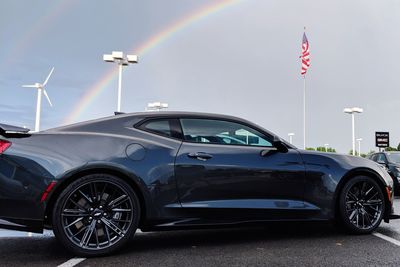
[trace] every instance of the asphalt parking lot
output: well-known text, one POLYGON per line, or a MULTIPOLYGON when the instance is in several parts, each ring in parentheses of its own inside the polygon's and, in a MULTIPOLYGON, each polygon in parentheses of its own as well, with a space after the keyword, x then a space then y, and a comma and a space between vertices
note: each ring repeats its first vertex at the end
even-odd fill
MULTIPOLYGON (((272 223, 263 227, 186 231, 177 231, 154 233, 138 233, 128 246, 117 254, 112 256, 99 258, 84 259, 77 266, 294 266, 400 266, 400 220, 394 220, 389 224, 383 223, 375 235, 365 235, 361 236, 349 235, 343 233, 327 223, 272 223), (389 237, 389 241, 383 239, 389 237)), ((8 235, 0 238, 0 266, 57 266, 67 262, 67 266, 72 266, 74 256, 64 250, 51 233, 29 236, 25 233, 0 231, 0 235, 8 235)), ((395 209, 400 213, 400 199, 395 199, 395 209)))

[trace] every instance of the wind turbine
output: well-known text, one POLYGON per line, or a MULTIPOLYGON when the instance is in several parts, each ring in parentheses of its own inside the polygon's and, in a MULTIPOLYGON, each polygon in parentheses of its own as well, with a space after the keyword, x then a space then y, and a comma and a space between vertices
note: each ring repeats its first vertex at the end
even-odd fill
POLYGON ((35 132, 39 132, 40 128, 40 121, 41 107, 42 93, 44 94, 51 107, 53 106, 49 97, 45 89, 44 88, 46 85, 48 81, 54 70, 54 67, 53 67, 50 72, 46 79, 42 84, 40 83, 36 83, 32 85, 23 85, 22 87, 32 88, 36 88, 38 90, 37 103, 36 117, 35 124, 35 132))

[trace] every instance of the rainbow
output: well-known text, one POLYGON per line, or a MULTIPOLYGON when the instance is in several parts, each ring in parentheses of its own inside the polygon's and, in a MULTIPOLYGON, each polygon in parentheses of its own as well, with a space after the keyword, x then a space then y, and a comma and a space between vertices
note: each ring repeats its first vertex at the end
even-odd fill
MULTIPOLYGON (((152 36, 139 46, 132 49, 132 53, 142 56, 165 41, 176 33, 185 29, 194 23, 211 15, 215 14, 219 11, 242 1, 243 0, 221 0, 215 3, 204 7, 184 17, 168 26, 161 31, 152 36)), ((118 74, 117 68, 111 68, 99 81, 86 91, 86 92, 80 100, 74 107, 72 112, 67 116, 63 122, 63 124, 69 124, 78 120, 81 115, 111 82, 115 79, 118 74)))

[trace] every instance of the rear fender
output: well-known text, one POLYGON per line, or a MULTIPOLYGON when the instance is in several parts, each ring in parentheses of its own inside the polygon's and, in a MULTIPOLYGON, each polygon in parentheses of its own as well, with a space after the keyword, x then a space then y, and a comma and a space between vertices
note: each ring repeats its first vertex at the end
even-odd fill
POLYGON ((46 225, 50 225, 51 219, 52 210, 56 201, 63 190, 70 184, 78 178, 86 175, 100 173, 105 173, 116 176, 124 180, 133 187, 133 189, 138 193, 143 209, 141 210, 150 210, 151 204, 147 200, 151 199, 148 192, 146 184, 136 175, 129 171, 123 166, 110 162, 92 162, 79 167, 69 171, 57 178, 57 182, 53 189, 49 194, 45 202, 45 216, 44 220, 46 225))

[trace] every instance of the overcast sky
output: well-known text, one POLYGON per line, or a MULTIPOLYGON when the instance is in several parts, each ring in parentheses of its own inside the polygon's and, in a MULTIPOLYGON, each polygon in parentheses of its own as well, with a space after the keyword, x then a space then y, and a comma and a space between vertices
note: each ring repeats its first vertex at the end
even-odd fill
MULTIPOLYGON (((139 58, 140 63, 123 69, 123 111, 143 111, 148 102, 161 101, 169 103, 171 110, 211 112, 235 115, 255 122, 286 139, 289 132, 295 132, 294 144, 302 148, 302 129, 303 81, 300 75, 300 55, 303 26, 307 26, 307 34, 310 44, 311 66, 307 74, 307 146, 322 146, 327 143, 340 152, 348 152, 351 148, 351 117, 343 112, 343 108, 357 106, 364 108, 364 113, 356 116, 356 137, 363 138, 362 153, 374 148, 374 131, 390 131, 391 145, 396 147, 400 140, 400 124, 398 120, 400 105, 400 34, 400 1, 371 1, 362 0, 354 1, 267 1, 243 0, 193 22, 170 36, 139 58)), ((27 1, 1 0, 0 8, 0 122, 33 128, 36 106, 36 90, 20 86, 43 81, 53 65, 55 70, 46 88, 54 104, 52 109, 44 100, 42 112, 42 129, 61 126, 80 99, 115 65, 102 61, 102 54, 117 50, 130 52, 148 39, 196 11, 215 4, 218 0, 145 0, 108 1, 92 0, 45 0, 27 1)), ((81 121, 111 115, 116 109, 118 80, 114 79, 76 120, 81 121)))

